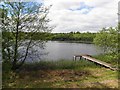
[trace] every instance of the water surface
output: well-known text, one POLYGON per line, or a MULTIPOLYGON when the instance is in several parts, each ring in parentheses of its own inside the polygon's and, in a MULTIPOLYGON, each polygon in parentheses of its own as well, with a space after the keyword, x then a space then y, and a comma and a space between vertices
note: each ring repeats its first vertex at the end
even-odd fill
POLYGON ((97 47, 93 44, 76 43, 65 42, 61 41, 48 41, 46 44, 46 46, 44 50, 43 51, 47 53, 48 51, 48 54, 43 56, 42 57, 43 60, 59 60, 61 59, 72 60, 74 55, 86 54, 93 55, 97 55, 103 52, 100 50, 101 49, 97 47))

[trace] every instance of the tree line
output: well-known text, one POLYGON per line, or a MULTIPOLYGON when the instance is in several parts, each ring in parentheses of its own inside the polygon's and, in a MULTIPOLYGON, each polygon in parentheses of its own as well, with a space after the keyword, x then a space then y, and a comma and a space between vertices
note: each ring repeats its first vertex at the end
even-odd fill
POLYGON ((87 33, 73 32, 69 32, 71 33, 55 33, 51 34, 49 39, 53 40, 64 41, 82 41, 89 42, 93 42, 93 38, 94 39, 96 34, 94 33, 87 32, 87 33))
MULTIPOLYGON (((45 40, 60 41, 80 41, 93 42, 94 37, 95 39, 96 33, 89 33, 91 32, 84 33, 76 32, 72 33, 74 32, 66 33, 56 33, 42 32, 35 32, 33 38, 32 36, 32 40, 45 40)), ((22 37, 27 36, 26 39, 29 39, 29 37, 31 34, 31 32, 19 32, 19 36, 20 34, 19 39, 22 39, 22 37)), ((3 32, 3 35, 5 35, 9 33, 9 34, 12 32, 3 32)))

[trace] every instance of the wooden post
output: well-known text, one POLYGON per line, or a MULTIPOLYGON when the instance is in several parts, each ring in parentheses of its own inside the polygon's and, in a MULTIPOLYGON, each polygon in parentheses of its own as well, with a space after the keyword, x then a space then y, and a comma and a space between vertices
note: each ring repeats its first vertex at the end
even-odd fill
POLYGON ((76 61, 76 56, 75 57, 74 55, 73 60, 76 61))
POLYGON ((82 58, 82 56, 80 56, 80 61, 82 58))

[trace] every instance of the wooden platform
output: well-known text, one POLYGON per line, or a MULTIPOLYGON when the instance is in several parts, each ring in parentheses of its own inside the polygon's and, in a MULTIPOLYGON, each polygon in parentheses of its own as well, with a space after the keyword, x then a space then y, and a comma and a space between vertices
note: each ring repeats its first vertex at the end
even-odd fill
POLYGON ((117 70, 117 68, 113 68, 112 65, 102 61, 98 60, 94 58, 90 55, 85 54, 83 55, 76 55, 74 56, 74 60, 78 59, 76 58, 82 59, 82 58, 89 61, 93 62, 102 66, 108 68, 112 70, 117 70))

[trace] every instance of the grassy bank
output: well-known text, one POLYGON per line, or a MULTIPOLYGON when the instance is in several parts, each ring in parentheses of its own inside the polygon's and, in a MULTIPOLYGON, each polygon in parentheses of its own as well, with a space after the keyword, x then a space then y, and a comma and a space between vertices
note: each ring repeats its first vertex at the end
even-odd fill
POLYGON ((118 65, 119 57, 118 59, 119 55, 118 57, 119 53, 118 55, 116 54, 103 54, 99 55, 93 56, 95 58, 110 64, 114 67, 118 67, 119 63, 118 65))
POLYGON ((118 86, 118 84, 117 71, 112 71, 108 69, 102 67, 91 62, 85 61, 86 60, 74 61, 61 60, 59 61, 41 61, 38 63, 28 63, 23 66, 19 72, 15 73, 12 72, 8 75, 10 75, 10 79, 9 77, 6 81, 3 81, 3 87, 10 88, 47 88, 117 88, 118 86))

